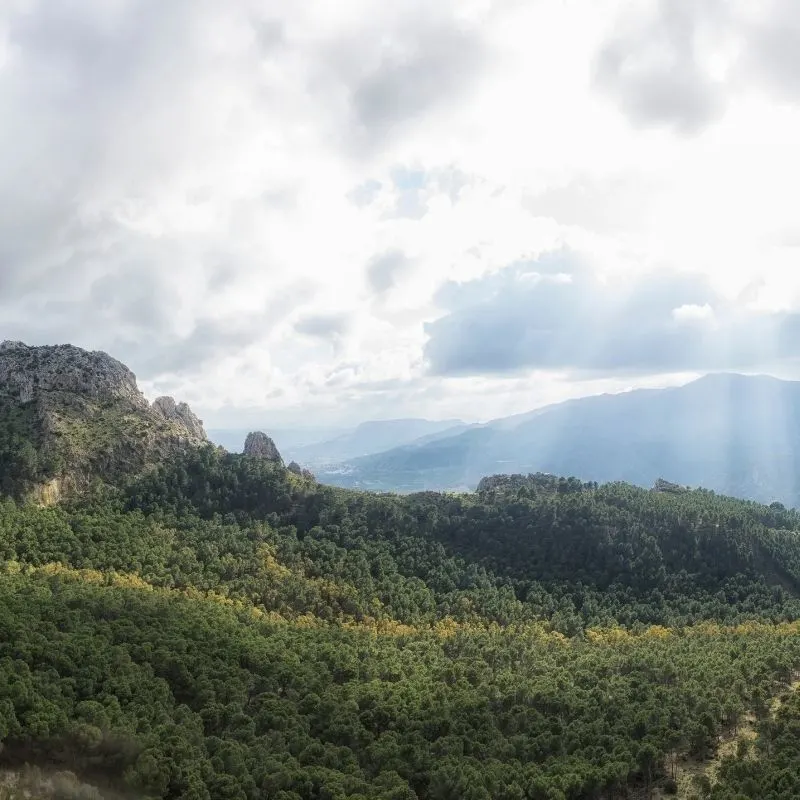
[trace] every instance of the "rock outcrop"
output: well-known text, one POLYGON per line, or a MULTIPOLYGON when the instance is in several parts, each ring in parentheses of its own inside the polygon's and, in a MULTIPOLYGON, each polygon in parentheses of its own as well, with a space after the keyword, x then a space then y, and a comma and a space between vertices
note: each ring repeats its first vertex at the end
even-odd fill
POLYGON ((684 487, 678 484, 670 482, 662 478, 658 478, 655 482, 651 490, 658 493, 666 493, 677 494, 686 493, 688 490, 684 487))
POLYGON ((123 364, 104 353, 86 351, 71 345, 33 347, 17 341, 0 344, 0 488, 13 495, 31 497, 47 504, 98 482, 120 486, 133 476, 188 447, 201 446, 208 441, 201 422, 185 403, 176 403, 172 398, 160 397, 151 406, 138 387, 134 373, 123 364))
POLYGON ((245 456, 253 457, 276 462, 282 464, 283 460, 273 440, 264 433, 260 432, 251 432, 246 438, 243 452, 245 456))
POLYGON ((6 341, 0 344, 0 391, 10 394, 23 403, 30 402, 38 395, 49 392, 62 392, 71 393, 98 400, 121 400, 143 410, 148 407, 148 402, 138 388, 135 375, 124 365, 104 352, 89 352, 71 345, 33 347, 20 342, 6 341))
POLYGON ((178 423, 185 426, 191 437, 204 440, 207 438, 202 421, 191 410, 187 403, 178 403, 171 397, 167 396, 163 396, 156 399, 153 403, 152 408, 154 412, 160 414, 164 419, 178 423))
POLYGON ((292 461, 287 465, 287 470, 310 481, 316 482, 316 477, 310 470, 303 468, 296 461, 292 461))

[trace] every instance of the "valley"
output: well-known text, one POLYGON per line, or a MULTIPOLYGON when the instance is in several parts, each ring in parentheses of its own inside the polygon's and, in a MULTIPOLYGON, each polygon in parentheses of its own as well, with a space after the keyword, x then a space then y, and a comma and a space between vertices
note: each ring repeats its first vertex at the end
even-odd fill
POLYGON ((733 800, 800 796, 800 704, 792 691, 800 666, 800 513, 779 503, 766 505, 661 481, 652 489, 539 474, 498 475, 481 480, 474 492, 378 494, 326 485, 306 471, 287 467, 269 436, 253 434, 243 454, 233 454, 202 439, 181 436, 143 401, 133 407, 99 371, 91 404, 81 389, 39 387, 32 397, 5 396, 0 431, 1 451, 34 455, 0 461, 0 761, 7 777, 37 768, 45 777, 70 772, 60 796, 45 779, 41 796, 278 800, 457 800, 614 800, 676 796, 733 800), (56 436, 46 420, 71 413, 72 425, 56 436), (115 448, 115 434, 133 423, 143 432, 115 448), (38 481, 65 487, 59 498, 43 498, 38 481))
MULTIPOLYGON (((313 470, 323 482, 350 488, 407 493, 426 490, 473 491, 484 476, 500 473, 550 473, 601 482, 626 481, 649 489, 659 479, 768 503, 778 501, 790 506, 800 505, 800 491, 795 478, 800 460, 800 384, 762 376, 712 374, 680 387, 657 390, 652 389, 586 397, 479 424, 430 423, 444 428, 425 436, 413 436, 414 429, 391 421, 370 423, 370 430, 386 430, 386 435, 356 439, 358 447, 348 450, 337 443, 351 442, 352 433, 330 442, 323 441, 285 449, 289 456, 313 470), (385 447, 390 432, 401 437, 392 447, 385 447)), ((220 441, 227 440, 223 432, 214 432, 220 441)))

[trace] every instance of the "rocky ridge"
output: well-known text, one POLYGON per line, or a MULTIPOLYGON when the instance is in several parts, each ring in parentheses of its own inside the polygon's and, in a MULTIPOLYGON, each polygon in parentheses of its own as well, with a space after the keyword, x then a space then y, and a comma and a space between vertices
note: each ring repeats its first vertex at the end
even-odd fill
POLYGON ((273 440, 263 432, 262 431, 252 432, 246 437, 243 452, 245 456, 253 457, 276 462, 283 463, 282 458, 273 440))
POLYGON ((21 403, 30 402, 43 392, 69 392, 96 399, 114 399, 123 400, 141 409, 148 408, 148 402, 137 386, 136 377, 125 365, 103 352, 88 352, 72 345, 62 345, 37 347, 14 341, 5 341, 0 346, 0 390, 15 396, 21 403))
POLYGON ((305 479, 311 481, 316 482, 316 476, 308 469, 303 467, 295 461, 291 461, 287 467, 288 471, 305 479))
POLYGON ((155 413, 160 414, 166 420, 178 423, 185 426, 191 437, 202 440, 207 440, 206 432, 203 427, 203 422, 193 413, 188 405, 184 402, 178 403, 171 397, 167 396, 158 397, 153 403, 152 409, 155 413))
POLYGON ((160 397, 150 404, 138 387, 133 371, 104 352, 90 352, 71 345, 37 347, 9 341, 0 344, 0 484, 6 491, 19 495, 32 493, 47 503, 56 500, 68 490, 83 489, 96 479, 115 485, 187 447, 208 443, 202 422, 185 403, 177 403, 172 397, 160 397))

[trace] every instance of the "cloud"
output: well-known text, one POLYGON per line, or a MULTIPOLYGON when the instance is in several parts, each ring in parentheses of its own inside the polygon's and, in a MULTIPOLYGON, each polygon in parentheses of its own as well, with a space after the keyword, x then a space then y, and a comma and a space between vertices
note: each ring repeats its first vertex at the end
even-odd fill
POLYGON ((258 339, 260 331, 267 323, 261 315, 252 315, 233 320, 223 320, 207 318, 197 320, 190 331, 185 336, 176 336, 166 343, 160 343, 152 332, 142 341, 128 342, 120 341, 118 349, 123 355, 127 355, 133 365, 152 380, 180 373, 187 375, 203 374, 204 369, 233 352, 239 352, 258 339))
POLYGON ((376 198, 382 187, 382 182, 371 179, 360 184, 350 191, 347 196, 357 207, 362 208, 370 205, 376 198))
POLYGON ((535 216, 548 216, 565 225, 577 226, 588 230, 604 232, 622 232, 634 230, 647 220, 649 204, 657 187, 653 181, 643 180, 641 176, 617 174, 601 179, 588 173, 571 178, 563 183, 556 183, 537 192, 526 193, 523 202, 524 207, 535 216))
POLYGON ((461 191, 476 183, 476 178, 451 165, 427 170, 400 165, 393 168, 391 174, 391 184, 393 191, 393 204, 383 212, 382 218, 386 220, 406 219, 418 221, 428 214, 430 202, 435 199, 446 197, 453 206, 459 201, 461 191))
POLYGON ((616 97, 622 107, 634 122, 644 124, 666 124, 684 133, 695 133, 723 115, 727 101, 725 85, 713 76, 702 60, 698 40, 703 25, 721 25, 718 0, 658 0, 650 3, 650 12, 631 22, 626 31, 616 33, 605 43, 596 58, 595 77, 598 86, 616 97))
MULTIPOLYGON (((580 309, 589 344, 603 347, 592 319, 606 320, 605 331, 645 289, 635 275, 638 266, 705 271, 708 291, 674 291, 670 303, 640 300, 675 328, 728 329, 738 313, 748 321, 756 308, 787 311, 800 302, 792 239, 800 115, 790 101, 797 98, 792 43, 798 14, 788 1, 646 4, 630 18, 632 5, 606 0, 587 5, 577 28, 571 7, 556 0, 378 4, 364 0, 301 3, 128 0, 14 0, 0 4, 0 335, 40 344, 66 341, 111 353, 130 364, 145 386, 211 408, 258 407, 304 420, 310 406, 332 414, 346 398, 347 414, 464 415, 475 405, 463 391, 477 392, 486 415, 526 410, 534 397, 554 400, 554 371, 516 378, 527 347, 499 345, 495 327, 505 324, 509 338, 547 336, 530 330, 525 317, 535 298, 550 293, 538 316, 580 309), (678 134, 707 127, 717 107, 726 109, 710 140, 678 134), (423 353, 445 375, 476 371, 467 382, 424 373, 423 353), (471 318, 481 341, 448 342, 471 318), (561 246, 592 254, 591 265, 562 255, 561 246), (616 275, 612 294, 599 275, 616 275), (760 273, 764 284, 739 295, 760 273), (643 124, 664 128, 657 136, 640 129, 643 124)), ((644 343, 653 318, 630 314, 622 353, 641 327, 644 343)), ((562 345, 567 356, 542 363, 590 363, 562 345)))
POLYGON ((453 105, 466 96, 488 58, 487 44, 476 26, 460 22, 449 13, 447 3, 434 6, 414 0, 377 19, 367 20, 355 34, 336 41, 330 49, 329 66, 346 86, 353 125, 353 145, 371 150, 399 136, 409 124, 432 110, 453 105))
POLYGON ((762 365, 800 356, 800 339, 792 336, 800 327, 800 314, 748 312, 728 303, 700 276, 665 272, 603 281, 567 250, 538 262, 512 265, 497 274, 462 285, 449 285, 439 296, 448 313, 427 326, 426 354, 432 375, 471 375, 525 372, 533 369, 588 372, 645 374, 756 368, 762 365))
POLYGON ((428 186, 428 177, 423 170, 411 169, 404 167, 398 167, 393 170, 392 177, 392 183, 395 190, 396 200, 394 208, 386 213, 386 218, 406 218, 414 220, 419 220, 426 215, 428 208, 427 202, 428 186))
POLYGON ((796 101, 800 100, 800 15, 798 5, 791 0, 774 0, 766 4, 768 13, 751 21, 751 26, 748 31, 749 46, 745 54, 743 69, 748 71, 752 77, 769 87, 776 93, 784 98, 796 101))
MULTIPOLYGON (((358 302, 368 255, 380 250, 369 208, 400 168, 383 149, 442 109, 467 98, 485 62, 486 46, 478 21, 464 19, 455 3, 413 3, 384 11, 361 0, 347 0, 333 10, 321 1, 305 7, 245 1, 225 9, 209 0, 178 0, 167 9, 153 0, 77 0, 54 7, 40 0, 0 10, 0 314, 4 333, 34 342, 65 341, 106 349, 137 363, 145 379, 160 377, 168 366, 177 380, 204 366, 208 372, 247 349, 281 348, 278 361, 305 353, 303 341, 285 341, 288 331, 316 338, 350 336, 344 317, 325 316, 331 297, 339 308, 358 302), (210 346, 211 333, 219 336, 222 347, 210 346), (285 319, 301 317, 296 330, 285 319)), ((372 280, 387 287, 402 272, 402 263, 389 259, 373 266, 372 280)))
POLYGON ((685 323, 698 322, 704 322, 714 320, 714 309, 707 303, 703 305, 687 304, 673 309, 672 314, 674 321, 685 323))
POLYGON ((329 313, 327 314, 315 314, 302 317, 294 324, 294 330, 299 333, 311 337, 326 340, 336 339, 346 332, 349 324, 347 315, 340 313, 329 313))
POLYGON ((367 265, 367 279, 370 286, 376 294, 381 294, 386 292, 394 286, 401 275, 409 269, 411 262, 404 252, 398 249, 392 249, 376 255, 371 258, 367 265))
POLYGON ((743 92, 764 89, 782 98, 796 102, 800 100, 800 57, 797 50, 800 37, 800 7, 792 0, 767 0, 760 4, 747 0, 648 0, 624 10, 611 33, 597 51, 594 66, 595 85, 615 98, 626 115, 636 124, 670 127, 683 134, 696 134, 723 117, 732 99, 743 92))

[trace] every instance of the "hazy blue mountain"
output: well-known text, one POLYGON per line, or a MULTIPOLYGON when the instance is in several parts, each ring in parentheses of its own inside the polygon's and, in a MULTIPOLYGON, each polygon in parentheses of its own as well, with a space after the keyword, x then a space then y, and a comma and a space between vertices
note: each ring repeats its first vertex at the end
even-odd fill
MULTIPOLYGON (((260 425, 267 430, 281 452, 290 457, 294 450, 313 444, 329 440, 346 433, 349 429, 341 427, 312 427, 282 428, 274 429, 264 424, 260 425)), ((246 437, 255 427, 243 429, 212 429, 208 431, 208 436, 211 441, 223 447, 230 452, 235 453, 242 452, 246 437)))
POLYGON ((330 465, 354 458, 380 452, 401 446, 421 439, 441 435, 447 432, 458 433, 468 427, 460 420, 455 419, 436 421, 413 418, 377 421, 368 421, 359 425, 354 429, 332 438, 298 447, 282 447, 288 456, 304 465, 313 468, 319 465, 330 465))
POLYGON ((622 480, 649 487, 659 478, 768 502, 775 500, 800 506, 800 384, 767 377, 714 374, 681 387, 659 390, 643 390, 578 399, 525 414, 455 431, 455 435, 443 436, 347 461, 336 469, 317 473, 321 481, 382 490, 457 489, 474 488, 482 476, 498 473, 548 472, 604 482, 622 480))
MULTIPOLYGON (((412 418, 364 422, 354 428, 331 428, 319 427, 275 429, 263 425, 286 460, 294 460, 308 467, 330 466, 354 458, 384 451, 414 442, 420 444, 433 441, 442 436, 454 435, 472 427, 456 419, 437 421, 412 418)), ((210 440, 231 452, 241 452, 246 437, 251 429, 215 429, 208 432, 210 440)))

